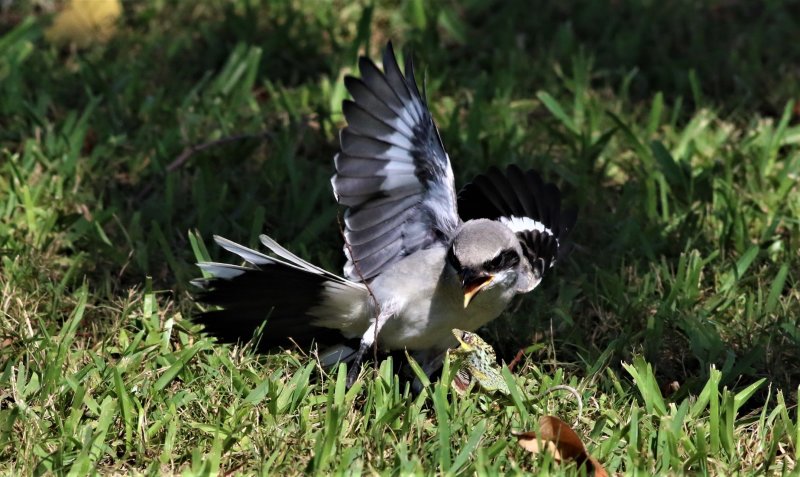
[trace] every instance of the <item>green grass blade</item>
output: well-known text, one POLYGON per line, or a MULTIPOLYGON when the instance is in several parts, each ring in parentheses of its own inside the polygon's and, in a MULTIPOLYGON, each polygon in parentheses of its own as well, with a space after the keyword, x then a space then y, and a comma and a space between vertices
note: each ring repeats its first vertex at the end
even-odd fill
POLYGON ((154 384, 154 389, 158 391, 162 390, 175 379, 193 357, 197 353, 207 347, 206 343, 201 341, 190 347, 182 351, 175 361, 175 362, 170 365, 154 384))
POLYGON ((537 97, 545 106, 561 123, 565 127, 571 132, 576 135, 580 135, 580 132, 572 119, 567 115, 558 101, 548 93, 544 91, 537 92, 537 97))
POLYGON ((473 430, 470 435, 466 443, 453 461, 451 468, 449 469, 449 473, 453 475, 457 474, 462 467, 466 464, 472 454, 477 448, 480 443, 483 436, 486 431, 487 425, 487 420, 481 420, 473 430))

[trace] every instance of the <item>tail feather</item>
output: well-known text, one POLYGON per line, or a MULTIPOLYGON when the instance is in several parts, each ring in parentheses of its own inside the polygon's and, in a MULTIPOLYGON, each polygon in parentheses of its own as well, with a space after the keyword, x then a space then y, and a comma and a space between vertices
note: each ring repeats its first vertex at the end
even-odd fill
POLYGON ((192 320, 203 325, 206 332, 223 342, 246 342, 253 338, 255 332, 266 322, 263 333, 257 339, 257 350, 264 351, 278 347, 289 347, 295 344, 306 347, 315 342, 322 344, 338 344, 347 341, 341 330, 350 324, 332 313, 338 309, 357 308, 359 300, 363 300, 363 285, 348 281, 300 259, 267 237, 262 235, 262 240, 279 258, 264 254, 215 236, 216 243, 247 261, 246 265, 234 265, 212 262, 198 263, 199 267, 212 277, 193 280, 192 283, 201 289, 195 295, 196 301, 215 308, 195 314, 192 320))
MULTIPOLYGON (((244 273, 249 270, 247 267, 213 262, 201 262, 196 265, 203 271, 217 278, 231 279, 244 273)), ((197 279, 191 283, 196 284, 201 288, 203 285, 203 279, 197 279)))
POLYGON ((295 344, 307 350, 314 343, 324 346, 341 343, 347 341, 339 331, 334 329, 310 326, 306 323, 295 323, 285 320, 276 320, 270 316, 267 320, 262 334, 255 334, 265 322, 263 310, 237 310, 233 313, 229 310, 212 310, 198 314, 193 321, 203 324, 206 332, 222 343, 244 343, 253 340, 257 351, 263 353, 278 348, 292 348, 295 344))

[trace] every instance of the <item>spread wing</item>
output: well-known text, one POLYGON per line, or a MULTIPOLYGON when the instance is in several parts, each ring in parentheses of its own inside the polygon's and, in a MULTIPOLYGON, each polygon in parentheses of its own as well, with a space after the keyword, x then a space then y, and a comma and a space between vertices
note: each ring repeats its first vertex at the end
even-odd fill
POLYGON ((334 157, 336 173, 331 180, 338 203, 348 207, 344 215, 345 252, 348 259, 344 274, 351 280, 368 280, 399 259, 438 241, 446 241, 459 225, 452 169, 438 132, 426 104, 417 87, 410 58, 406 60, 405 75, 401 73, 390 42, 383 55, 383 73, 365 56, 358 61, 362 78, 346 77, 345 84, 353 99, 343 102, 343 112, 349 125, 340 132, 341 152, 334 157))
POLYGON ((486 218, 502 222, 515 232, 521 243, 524 255, 531 264, 533 270, 540 278, 547 269, 551 268, 566 249, 564 239, 575 224, 577 215, 574 209, 562 211, 560 190, 552 183, 544 183, 539 174, 532 170, 525 172, 515 165, 509 165, 504 174, 498 168, 492 168, 485 174, 478 176, 460 191, 458 197, 458 209, 463 221, 479 218, 486 218))

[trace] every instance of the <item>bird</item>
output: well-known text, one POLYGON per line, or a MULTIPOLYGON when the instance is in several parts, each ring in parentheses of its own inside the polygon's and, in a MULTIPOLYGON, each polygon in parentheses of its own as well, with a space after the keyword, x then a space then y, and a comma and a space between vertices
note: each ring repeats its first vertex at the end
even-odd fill
POLYGON ((457 194, 451 162, 423 94, 418 87, 410 54, 402 72, 390 41, 382 54, 383 71, 365 55, 358 59, 360 77, 346 76, 343 83, 353 99, 343 100, 342 109, 347 124, 339 133, 340 150, 333 159, 335 172, 330 181, 336 201, 343 207, 344 269, 341 275, 323 269, 295 255, 266 234, 259 237, 268 254, 215 235, 214 240, 223 249, 239 257, 241 264, 198 262, 204 276, 191 282, 198 290, 193 297, 203 307, 191 320, 202 325, 206 333, 225 343, 248 342, 258 329, 257 351, 266 352, 279 348, 316 346, 318 358, 323 367, 348 362, 347 386, 357 381, 365 354, 373 345, 377 351, 407 351, 430 377, 440 368, 448 348, 458 344, 451 330, 475 331, 498 317, 515 297, 532 291, 569 248, 565 240, 576 222, 577 210, 562 208, 561 192, 554 183, 546 183, 538 173, 512 164, 502 170, 495 166, 466 184, 457 194))

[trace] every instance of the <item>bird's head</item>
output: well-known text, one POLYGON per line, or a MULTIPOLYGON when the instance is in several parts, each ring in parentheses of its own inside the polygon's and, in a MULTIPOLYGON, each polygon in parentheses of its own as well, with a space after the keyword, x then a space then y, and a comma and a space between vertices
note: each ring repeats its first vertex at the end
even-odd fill
POLYGON ((528 278, 529 265, 526 269, 527 260, 523 260, 521 246, 517 237, 507 226, 492 220, 479 219, 466 222, 457 233, 448 250, 447 261, 457 274, 464 294, 464 309, 480 294, 487 294, 491 291, 502 293, 516 288, 519 277, 528 278))

